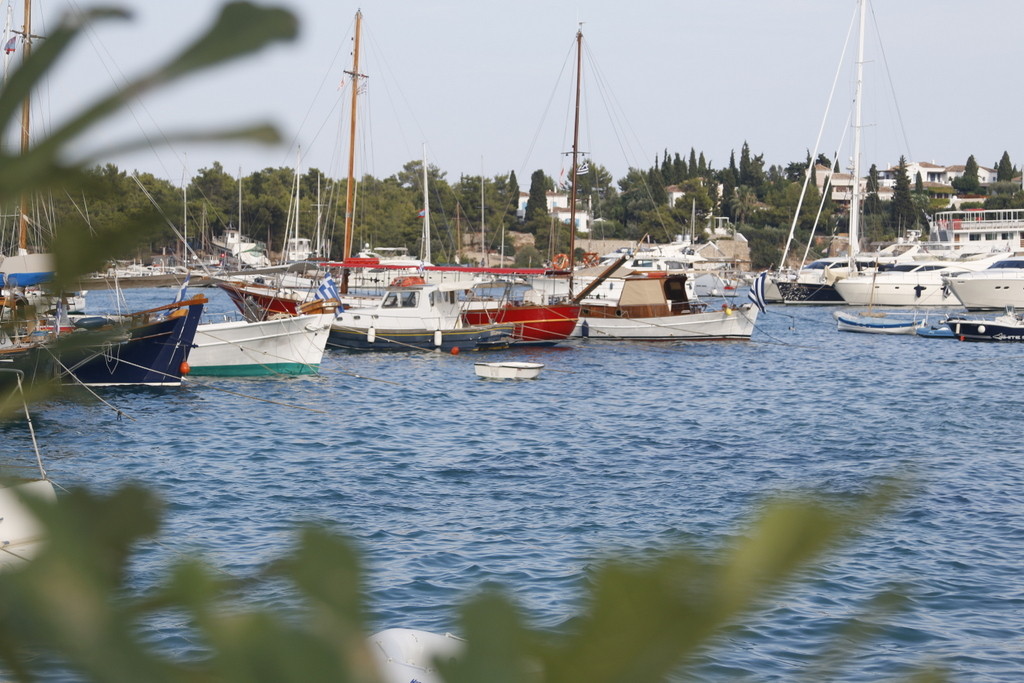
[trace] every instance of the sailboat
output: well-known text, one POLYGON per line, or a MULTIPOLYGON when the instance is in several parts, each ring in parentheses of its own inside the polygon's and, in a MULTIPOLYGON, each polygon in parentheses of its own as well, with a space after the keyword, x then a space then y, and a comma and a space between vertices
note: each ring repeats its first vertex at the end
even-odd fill
MULTIPOLYGON (((690 300, 687 274, 672 274, 665 271, 621 275, 617 272, 631 254, 625 253, 595 277, 577 278, 570 263, 568 274, 569 302, 580 307, 578 322, 573 331, 573 336, 601 340, 645 340, 654 341, 677 340, 707 341, 714 340, 750 340, 759 311, 753 304, 725 305, 721 309, 709 310, 704 302, 690 300), (602 285, 615 294, 607 298, 598 298, 595 293, 602 285), (586 283, 580 291, 573 292, 578 278, 586 283)), ((582 29, 576 33, 576 69, 574 130, 571 156, 570 231, 569 254, 575 254, 576 191, 580 169, 578 153, 582 68, 582 29)))
MULTIPOLYGON (((19 201, 17 227, 18 245, 16 254, 0 257, 0 284, 10 292, 15 289, 37 286, 52 279, 54 272, 52 255, 47 253, 30 253, 28 249, 29 217, 29 196, 22 192, 19 201)), ((20 135, 20 151, 23 156, 28 153, 30 146, 31 99, 27 97, 22 101, 20 135)), ((24 20, 22 32, 22 64, 30 59, 33 37, 31 26, 31 2, 27 0, 24 3, 24 20)), ((19 32, 11 31, 16 36, 19 32)))

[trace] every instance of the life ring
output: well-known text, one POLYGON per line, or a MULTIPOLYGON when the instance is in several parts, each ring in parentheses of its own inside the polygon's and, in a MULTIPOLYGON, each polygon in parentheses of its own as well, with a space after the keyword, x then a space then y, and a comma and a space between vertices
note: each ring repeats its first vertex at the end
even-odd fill
POLYGON ((586 267, 592 267, 598 265, 599 261, 599 254, 592 252, 587 252, 583 254, 583 265, 586 267))
POLYGON ((426 283, 423 277, 417 276, 406 276, 394 278, 390 284, 391 287, 407 287, 425 285, 426 283))
POLYGON ((555 256, 552 262, 553 268, 557 270, 565 270, 569 268, 570 262, 568 255, 561 253, 555 256))

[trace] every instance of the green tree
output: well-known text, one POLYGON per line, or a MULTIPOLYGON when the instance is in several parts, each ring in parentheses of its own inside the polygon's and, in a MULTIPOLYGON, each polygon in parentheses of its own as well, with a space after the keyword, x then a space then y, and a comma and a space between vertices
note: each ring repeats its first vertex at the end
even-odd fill
POLYGON ((901 232, 905 229, 914 226, 918 222, 916 211, 911 193, 911 186, 905 157, 901 156, 896 171, 896 176, 894 181, 893 196, 890 206, 890 214, 891 224, 896 231, 901 232))
POLYGON ((997 166, 997 181, 1002 182, 1007 182, 1012 181, 1015 174, 1015 170, 1010 160, 1009 153, 1005 150, 997 166))
POLYGON ((734 189, 734 195, 732 205, 733 214, 738 225, 742 227, 746 219, 756 209, 758 201, 755 193, 750 187, 743 186, 734 189))
POLYGON ((532 173, 528 199, 525 210, 523 230, 529 233, 537 234, 538 230, 547 228, 548 214, 546 193, 553 184, 542 170, 537 170, 532 173))
POLYGON ((956 190, 962 194, 977 194, 981 188, 980 182, 978 174, 979 168, 974 156, 970 155, 965 165, 963 174, 959 177, 953 180, 951 184, 956 190))

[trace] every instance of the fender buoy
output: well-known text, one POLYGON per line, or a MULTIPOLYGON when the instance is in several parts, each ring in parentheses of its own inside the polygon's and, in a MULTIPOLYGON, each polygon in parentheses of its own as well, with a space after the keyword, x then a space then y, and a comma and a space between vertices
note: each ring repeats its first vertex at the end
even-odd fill
POLYGON ((570 263, 569 256, 563 253, 560 253, 555 256, 552 262, 553 268, 557 270, 565 270, 569 267, 570 263))
POLYGON ((189 374, 190 370, 190 366, 186 361, 182 361, 179 367, 179 371, 181 375, 185 375, 189 374))
POLYGON ((451 352, 452 355, 459 355, 460 352, 459 347, 455 346, 457 347, 452 347, 451 352))

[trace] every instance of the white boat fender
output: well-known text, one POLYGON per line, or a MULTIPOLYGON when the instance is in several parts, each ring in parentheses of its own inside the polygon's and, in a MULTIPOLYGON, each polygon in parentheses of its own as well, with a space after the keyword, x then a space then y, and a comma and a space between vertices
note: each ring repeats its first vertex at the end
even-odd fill
POLYGON ((435 347, 441 347, 443 340, 443 334, 441 330, 434 330, 433 341, 435 347))
POLYGON ((372 344, 375 340, 376 335, 375 328, 371 326, 368 330, 366 338, 368 343, 372 344))

